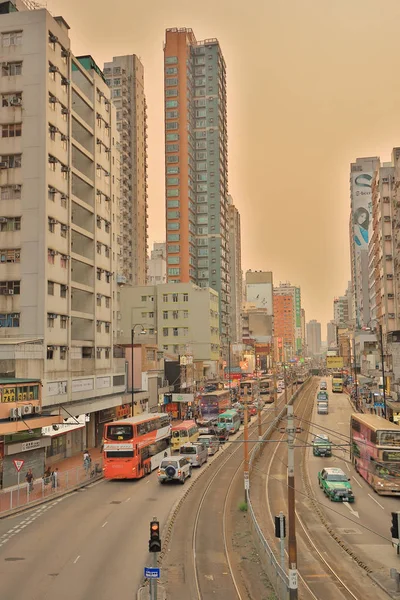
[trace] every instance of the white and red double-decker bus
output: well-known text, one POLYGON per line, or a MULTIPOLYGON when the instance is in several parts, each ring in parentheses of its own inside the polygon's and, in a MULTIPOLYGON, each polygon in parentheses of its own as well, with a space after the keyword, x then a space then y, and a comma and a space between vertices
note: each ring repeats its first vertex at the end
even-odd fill
POLYGON ((144 476, 159 467, 163 458, 171 454, 170 446, 171 428, 169 415, 161 413, 145 414, 119 421, 107 423, 104 427, 103 453, 104 459, 104 475, 106 479, 136 479, 144 476))

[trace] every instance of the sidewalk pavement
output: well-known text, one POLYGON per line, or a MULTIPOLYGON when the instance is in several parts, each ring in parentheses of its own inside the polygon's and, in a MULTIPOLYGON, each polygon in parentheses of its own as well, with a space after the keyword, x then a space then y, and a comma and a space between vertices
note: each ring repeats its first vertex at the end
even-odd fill
POLYGON ((52 465, 51 471, 58 469, 56 483, 50 478, 46 481, 41 477, 34 480, 32 488, 29 487, 25 479, 26 471, 21 470, 21 478, 20 487, 16 486, 6 488, 0 492, 0 514, 39 500, 65 493, 70 489, 86 482, 101 475, 102 461, 101 452, 99 448, 88 449, 92 460, 90 470, 85 470, 83 460, 83 452, 76 456, 64 459, 52 465))

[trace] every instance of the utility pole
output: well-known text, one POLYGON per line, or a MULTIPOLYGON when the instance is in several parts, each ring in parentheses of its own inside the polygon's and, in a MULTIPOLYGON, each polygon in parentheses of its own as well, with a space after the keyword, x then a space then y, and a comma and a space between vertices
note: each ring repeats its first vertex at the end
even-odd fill
POLYGON ((245 502, 247 502, 247 495, 249 488, 249 462, 248 439, 248 386, 244 386, 244 435, 243 437, 244 441, 243 445, 244 451, 244 478, 245 498, 245 502))
POLYGON ((285 402, 286 406, 288 405, 288 401, 287 386, 287 382, 286 367, 286 363, 285 361, 283 365, 284 369, 284 379, 285 393, 284 391, 285 397, 285 402))
POLYGON ((229 393, 230 401, 232 401, 231 392, 232 391, 231 388, 231 340, 229 337, 228 342, 228 365, 229 389, 229 393))
POLYGON ((262 403, 260 391, 258 390, 257 406, 258 422, 258 434, 259 440, 261 443, 262 437, 262 421, 261 417, 262 403))
POLYGON ((288 518, 289 522, 288 533, 289 575, 289 596, 290 600, 298 600, 298 584, 297 561, 297 548, 295 524, 295 484, 294 461, 294 447, 295 431, 293 410, 293 406, 289 405, 287 408, 287 415, 288 455, 288 469, 287 473, 288 487, 288 518))

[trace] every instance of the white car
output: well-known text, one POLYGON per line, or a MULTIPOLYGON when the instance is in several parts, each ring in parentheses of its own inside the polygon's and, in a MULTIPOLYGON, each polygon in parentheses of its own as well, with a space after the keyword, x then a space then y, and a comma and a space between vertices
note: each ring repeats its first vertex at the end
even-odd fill
POLYGON ((161 485, 169 481, 178 480, 182 484, 184 484, 185 480, 192 475, 192 466, 185 456, 177 456, 162 460, 158 472, 158 479, 161 485))

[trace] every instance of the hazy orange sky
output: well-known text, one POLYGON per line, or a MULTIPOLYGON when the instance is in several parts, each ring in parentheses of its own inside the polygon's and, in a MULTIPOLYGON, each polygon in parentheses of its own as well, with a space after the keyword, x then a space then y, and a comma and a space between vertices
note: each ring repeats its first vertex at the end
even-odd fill
POLYGON ((150 1, 126 0, 48 0, 47 7, 53 15, 62 14, 71 27, 73 54, 91 54, 100 67, 114 56, 134 53, 140 56, 145 68, 145 84, 148 103, 150 242, 165 240, 164 220, 163 40, 166 27, 192 27, 198 40, 215 37, 219 39, 227 65, 228 92, 229 188, 242 217, 242 269, 273 270, 275 283, 287 280, 300 285, 307 321, 313 318, 322 321, 322 338, 326 338, 325 323, 333 317, 333 297, 343 293, 350 275, 348 231, 349 205, 349 163, 357 157, 380 155, 383 160, 389 160, 392 147, 400 144, 400 78, 397 74, 400 0, 352 0, 274 0, 204 0, 198 3, 187 0, 150 1))

